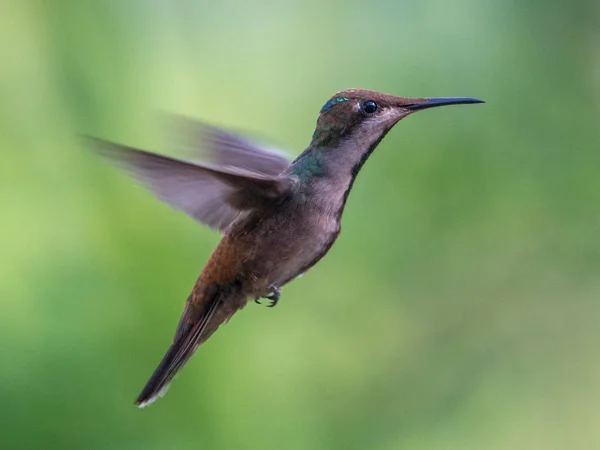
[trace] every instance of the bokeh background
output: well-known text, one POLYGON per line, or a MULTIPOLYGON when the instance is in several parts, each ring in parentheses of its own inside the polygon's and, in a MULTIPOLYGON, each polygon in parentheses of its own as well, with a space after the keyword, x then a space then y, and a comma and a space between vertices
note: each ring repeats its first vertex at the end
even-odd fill
POLYGON ((252 2, 236 1, 4 1, 0 2, 0 255, 0 448, 65 449, 589 449, 600 448, 600 3, 594 0, 464 0, 252 2), (408 118, 389 134, 360 174, 346 209, 342 235, 329 255, 302 279, 286 287, 277 309, 249 305, 202 347, 172 385, 167 397, 140 411, 132 403, 169 344, 186 296, 219 236, 164 205, 87 150, 76 137, 84 133, 169 153, 157 120, 160 110, 185 114, 229 128, 248 130, 295 155, 308 144, 320 106, 336 91, 349 87, 361 87, 408 96, 477 96, 488 104, 434 109, 408 118))

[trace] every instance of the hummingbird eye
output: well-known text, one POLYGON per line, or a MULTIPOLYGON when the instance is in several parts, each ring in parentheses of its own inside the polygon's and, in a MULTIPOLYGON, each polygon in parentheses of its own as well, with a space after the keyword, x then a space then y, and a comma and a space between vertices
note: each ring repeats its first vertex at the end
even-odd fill
POLYGON ((372 114, 376 112, 378 108, 378 106, 376 102, 372 100, 366 100, 362 105, 362 110, 367 114, 372 114))

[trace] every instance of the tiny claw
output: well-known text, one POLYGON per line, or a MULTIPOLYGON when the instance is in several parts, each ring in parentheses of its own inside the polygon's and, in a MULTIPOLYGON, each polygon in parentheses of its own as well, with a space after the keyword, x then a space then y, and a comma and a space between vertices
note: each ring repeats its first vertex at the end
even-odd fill
POLYGON ((280 290, 277 286, 271 285, 269 288, 271 292, 268 296, 264 297, 271 301, 271 304, 267 306, 272 308, 272 307, 276 306, 280 296, 280 290))
POLYGON ((273 285, 270 285, 268 289, 269 289, 268 294, 260 297, 255 298, 255 303, 262 305, 260 301, 261 297, 262 298, 268 299, 271 303, 266 306, 271 308, 275 306, 276 306, 280 296, 280 290, 277 286, 273 285))

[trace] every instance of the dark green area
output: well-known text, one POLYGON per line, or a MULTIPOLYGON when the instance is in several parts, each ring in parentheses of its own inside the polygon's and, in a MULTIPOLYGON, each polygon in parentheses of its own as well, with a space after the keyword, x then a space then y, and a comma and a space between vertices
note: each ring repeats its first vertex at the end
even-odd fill
POLYGON ((0 8, 0 205, 3 213, 0 223, 0 449, 382 449, 600 449, 600 325, 600 5, 598 1, 535 0, 498 2, 493 0, 248 2, 38 1, 7 0, 0 8), (160 203, 82 146, 80 132, 166 153, 158 111, 172 111, 235 129, 248 129, 297 155, 308 145, 320 107, 335 92, 353 86, 408 96, 476 96, 487 104, 441 108, 410 116, 386 137, 359 176, 347 203, 342 235, 329 255, 303 278, 286 287, 276 309, 250 304, 200 349, 163 398, 147 409, 137 410, 132 403, 169 345, 186 297, 219 236, 160 203))
POLYGON ((324 150, 320 148, 313 148, 311 147, 306 149, 298 160, 294 162, 294 169, 293 171, 294 175, 298 176, 300 180, 306 180, 312 177, 320 176, 324 175, 323 162, 324 164, 324 150))

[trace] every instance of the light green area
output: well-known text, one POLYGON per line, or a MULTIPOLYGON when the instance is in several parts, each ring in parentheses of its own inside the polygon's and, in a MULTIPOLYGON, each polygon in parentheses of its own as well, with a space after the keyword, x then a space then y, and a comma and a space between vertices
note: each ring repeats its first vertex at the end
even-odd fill
POLYGON ((42 1, 0 1, 0 263, 0 449, 180 449, 393 450, 600 449, 600 4, 597 0, 317 1, 302 2, 42 1), (405 120, 385 138, 358 178, 346 209, 342 235, 330 254, 306 276, 286 287, 276 309, 249 305, 202 347, 159 402, 140 412, 132 403, 168 347, 184 301, 219 236, 163 205, 84 148, 76 135, 84 133, 165 152, 157 112, 172 111, 235 129, 250 130, 297 155, 308 144, 321 105, 334 93, 352 86, 411 96, 475 96, 489 103, 427 110, 405 120))

